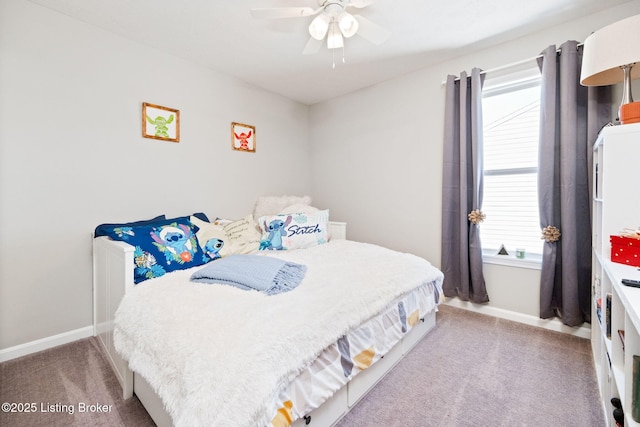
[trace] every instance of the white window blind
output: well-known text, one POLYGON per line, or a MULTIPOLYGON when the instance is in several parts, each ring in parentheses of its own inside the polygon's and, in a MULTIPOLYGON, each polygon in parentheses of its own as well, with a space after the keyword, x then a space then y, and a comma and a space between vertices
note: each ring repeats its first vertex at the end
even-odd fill
POLYGON ((484 187, 482 211, 487 215, 480 227, 481 239, 484 251, 496 254, 502 245, 513 255, 517 248, 524 248, 527 254, 540 254, 542 250, 542 242, 539 221, 537 187, 537 174, 540 104, 540 94, 539 77, 507 85, 502 85, 499 90, 488 90, 483 94, 484 140, 484 187))

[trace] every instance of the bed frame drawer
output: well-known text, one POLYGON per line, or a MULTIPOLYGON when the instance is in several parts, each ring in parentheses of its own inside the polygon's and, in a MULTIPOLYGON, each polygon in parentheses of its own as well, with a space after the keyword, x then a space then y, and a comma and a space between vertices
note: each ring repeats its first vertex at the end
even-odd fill
POLYGON ((384 356, 366 370, 361 372, 351 380, 348 386, 348 403, 350 407, 356 404, 372 387, 376 385, 379 380, 399 361, 402 355, 402 345, 398 343, 384 356))
POLYGON ((333 425, 338 420, 348 411, 347 394, 347 387, 343 387, 339 390, 320 407, 310 413, 307 417, 299 419, 291 425, 294 427, 303 427, 306 425, 317 427, 325 427, 333 425), (307 425, 307 418, 309 420, 307 425))
POLYGON ((411 329, 411 333, 404 337, 402 341, 402 353, 403 355, 407 353, 435 326, 435 315, 427 315, 424 319, 419 322, 411 329))

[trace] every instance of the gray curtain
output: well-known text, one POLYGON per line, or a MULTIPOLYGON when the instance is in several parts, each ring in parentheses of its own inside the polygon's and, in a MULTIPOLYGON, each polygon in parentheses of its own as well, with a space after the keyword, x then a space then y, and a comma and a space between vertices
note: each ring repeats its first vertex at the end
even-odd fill
POLYGON ((538 180, 539 212, 544 241, 540 295, 540 318, 559 317, 565 325, 574 326, 590 321, 591 263, 591 197, 590 184, 592 149, 598 132, 611 118, 610 88, 586 88, 579 84, 583 48, 574 41, 567 41, 557 51, 556 46, 549 46, 538 61, 542 73, 541 94, 541 112, 538 180))
POLYGON ((446 86, 443 174, 442 226, 442 251, 441 268, 445 276, 443 287, 445 295, 451 297, 458 296, 461 300, 482 303, 489 301, 483 275, 481 246, 478 225, 468 220, 468 215, 471 211, 481 209, 483 168, 482 167, 482 88, 484 77, 479 69, 474 68, 470 76, 463 72, 458 80, 455 76, 448 76, 446 86))

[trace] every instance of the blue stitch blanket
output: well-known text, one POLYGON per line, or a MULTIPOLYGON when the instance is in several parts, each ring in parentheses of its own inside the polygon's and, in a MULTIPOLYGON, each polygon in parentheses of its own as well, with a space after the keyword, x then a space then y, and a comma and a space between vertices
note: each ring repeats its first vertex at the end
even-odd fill
POLYGON ((306 270, 306 266, 266 256, 233 254, 211 262, 191 275, 191 280, 200 283, 222 283, 237 287, 244 290, 255 290, 269 295, 273 295, 294 289, 303 280, 306 270))

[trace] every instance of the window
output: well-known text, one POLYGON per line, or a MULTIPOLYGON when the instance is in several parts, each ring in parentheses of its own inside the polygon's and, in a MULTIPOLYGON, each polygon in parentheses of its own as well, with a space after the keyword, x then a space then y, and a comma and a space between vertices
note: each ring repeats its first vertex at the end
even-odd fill
POLYGON ((525 249, 525 258, 530 260, 541 257, 542 244, 539 220, 537 186, 537 174, 540 106, 540 77, 536 68, 528 71, 492 81, 487 78, 483 92, 484 166, 484 186, 482 211, 486 214, 486 218, 480 227, 482 245, 486 255, 496 255, 503 244, 510 255, 515 255, 516 249, 525 249))

